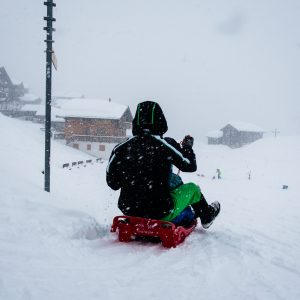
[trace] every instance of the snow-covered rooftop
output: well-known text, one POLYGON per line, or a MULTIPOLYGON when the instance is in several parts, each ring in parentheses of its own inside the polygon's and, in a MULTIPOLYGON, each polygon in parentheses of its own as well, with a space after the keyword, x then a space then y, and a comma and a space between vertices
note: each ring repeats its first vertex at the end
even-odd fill
MULTIPOLYGON (((58 116, 61 114, 61 110, 56 107, 51 106, 51 121, 60 122, 65 122, 64 118, 58 116)), ((45 105, 38 105, 38 107, 39 107, 37 111, 36 116, 45 116, 45 105)))
POLYGON ((76 117, 88 118, 111 119, 120 119, 126 110, 128 106, 105 100, 79 98, 81 99, 72 99, 62 104, 60 111, 60 116, 65 117, 76 117))
MULTIPOLYGON (((45 105, 42 104, 38 105, 30 104, 26 104, 20 109, 23 111, 34 111, 37 113, 34 115, 39 116, 45 116, 45 105)), ((51 121, 60 122, 65 122, 64 118, 57 116, 61 114, 61 110, 57 108, 52 106, 51 109, 51 121)))
POLYGON ((223 128, 229 125, 233 126, 235 128, 240 131, 255 132, 263 132, 263 130, 259 127, 253 124, 249 123, 242 122, 236 121, 232 121, 234 122, 228 122, 223 128))
POLYGON ((51 104, 53 106, 58 107, 56 108, 61 108, 62 106, 70 101, 71 101, 71 99, 63 98, 53 98, 51 104))
POLYGON ((18 99, 22 100, 20 101, 28 102, 35 101, 39 99, 39 97, 33 94, 28 93, 18 99))
POLYGON ((15 78, 10 78, 12 83, 14 84, 12 85, 18 85, 22 84, 22 81, 19 80, 15 78))
POLYGON ((216 130, 208 132, 207 137, 215 138, 219 138, 223 136, 223 132, 219 130, 216 130))
POLYGON ((76 92, 61 92, 63 93, 59 93, 54 96, 53 95, 53 99, 69 99, 84 98, 84 95, 82 93, 76 92))
POLYGON ((21 111, 33 111, 37 112, 40 106, 42 106, 42 105, 26 104, 25 105, 21 107, 21 111))

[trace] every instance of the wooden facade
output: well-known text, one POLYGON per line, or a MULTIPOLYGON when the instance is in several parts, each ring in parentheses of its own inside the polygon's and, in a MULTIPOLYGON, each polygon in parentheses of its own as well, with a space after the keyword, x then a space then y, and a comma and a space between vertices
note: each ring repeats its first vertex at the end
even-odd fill
POLYGON ((209 137, 208 135, 207 139, 208 137, 208 144, 211 145, 215 145, 222 144, 222 137, 218 138, 214 137, 209 137))
POLYGON ((65 135, 67 142, 72 138, 74 139, 74 136, 97 137, 126 137, 126 130, 131 128, 132 116, 128 107, 120 119, 100 119, 94 118, 72 117, 65 117, 65 135))

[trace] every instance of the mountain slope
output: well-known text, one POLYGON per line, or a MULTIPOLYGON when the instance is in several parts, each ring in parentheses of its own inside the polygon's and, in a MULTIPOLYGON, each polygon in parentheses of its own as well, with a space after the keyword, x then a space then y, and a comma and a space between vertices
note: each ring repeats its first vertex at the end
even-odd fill
POLYGON ((262 140, 243 148, 232 150, 225 147, 199 144, 195 146, 198 162, 198 172, 191 174, 183 174, 184 181, 194 181, 200 185, 209 202, 219 200, 222 204, 221 214, 209 230, 205 232, 199 225, 194 233, 181 245, 175 249, 167 250, 156 244, 142 243, 120 244, 109 230, 113 216, 120 213, 116 207, 118 193, 111 191, 105 184, 105 164, 96 164, 70 170, 60 168, 62 163, 87 158, 85 154, 57 143, 52 142, 51 194, 43 192, 43 134, 37 125, 7 118, 0 114, 0 132, 3 141, 0 146, 1 197, 0 202, 0 299, 116 299, 163 299, 283 299, 298 299, 300 295, 299 283, 300 231, 298 219, 300 189, 297 183, 297 172, 299 168, 300 137, 291 137, 262 140), (211 180, 216 168, 221 168, 223 180, 211 180), (288 190, 281 190, 282 184, 290 185, 288 190), (248 171, 251 170, 252 178, 248 180, 248 171))

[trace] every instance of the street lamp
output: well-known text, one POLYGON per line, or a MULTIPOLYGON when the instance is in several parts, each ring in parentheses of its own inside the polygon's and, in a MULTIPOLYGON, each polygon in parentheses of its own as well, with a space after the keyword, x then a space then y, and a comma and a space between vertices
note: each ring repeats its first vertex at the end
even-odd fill
POLYGON ((47 17, 44 17, 44 20, 47 21, 47 26, 43 28, 46 32, 46 39, 45 41, 47 46, 46 51, 46 97, 45 120, 45 162, 44 185, 44 190, 50 193, 50 161, 51 139, 51 101, 52 67, 52 54, 53 56, 52 43, 54 42, 52 39, 52 32, 56 30, 53 28, 52 23, 57 20, 53 17, 53 8, 57 5, 51 0, 47 0, 44 4, 47 8, 47 17))

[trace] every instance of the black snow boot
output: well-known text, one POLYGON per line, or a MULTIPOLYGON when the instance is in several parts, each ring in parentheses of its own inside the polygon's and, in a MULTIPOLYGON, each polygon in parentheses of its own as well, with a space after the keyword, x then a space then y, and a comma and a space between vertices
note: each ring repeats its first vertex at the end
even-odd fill
POLYGON ((208 229, 212 224, 215 218, 216 218, 220 211, 220 203, 216 201, 209 205, 208 204, 203 194, 202 193, 201 199, 200 201, 194 204, 192 204, 192 207, 195 213, 195 218, 199 217, 201 221, 203 228, 208 229))
POLYGON ((216 201, 207 206, 209 207, 208 208, 204 215, 203 214, 202 218, 200 217, 203 228, 208 229, 212 224, 214 220, 218 215, 220 211, 220 203, 217 201, 216 201))

